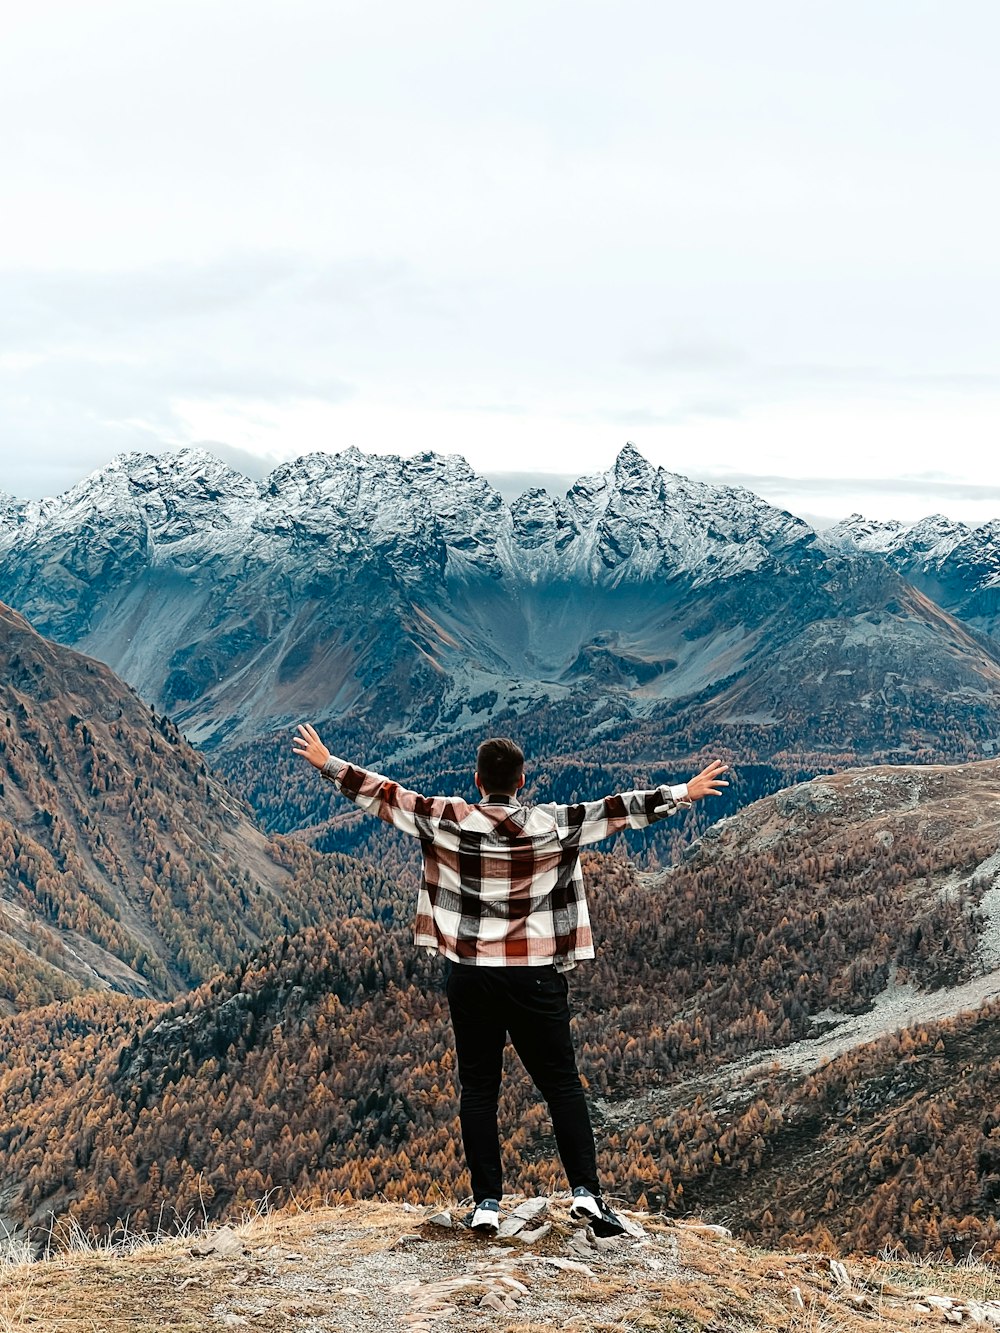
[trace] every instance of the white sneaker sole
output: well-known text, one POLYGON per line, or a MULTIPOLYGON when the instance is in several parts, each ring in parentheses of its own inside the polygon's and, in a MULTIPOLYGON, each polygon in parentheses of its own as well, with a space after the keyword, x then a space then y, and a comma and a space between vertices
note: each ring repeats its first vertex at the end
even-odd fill
POLYGON ((600 1210, 596 1202, 583 1196, 574 1199, 570 1209, 570 1217, 576 1220, 589 1220, 601 1217, 600 1210))

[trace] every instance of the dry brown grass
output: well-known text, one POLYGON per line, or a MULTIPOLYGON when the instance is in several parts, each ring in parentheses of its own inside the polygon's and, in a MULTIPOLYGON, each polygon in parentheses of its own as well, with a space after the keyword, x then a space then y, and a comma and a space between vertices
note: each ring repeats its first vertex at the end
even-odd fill
MULTIPOLYGON (((190 1236, 135 1248, 131 1254, 73 1252, 0 1270, 0 1333, 208 1333, 222 1326, 225 1311, 242 1313, 250 1328, 264 1332, 405 1327, 391 1315, 378 1316, 378 1291, 391 1288, 397 1255, 419 1255, 429 1283, 452 1272, 476 1273, 496 1250, 464 1231, 419 1233, 420 1215, 389 1204, 368 1204, 257 1216, 238 1228, 248 1253, 233 1259, 192 1256, 190 1236), (376 1278, 365 1318, 353 1324, 352 1303, 361 1311, 364 1302, 341 1293, 348 1262, 356 1273, 369 1266, 376 1278)), ((478 1309, 479 1287, 468 1287, 456 1301, 428 1307, 428 1316, 440 1331, 478 1328, 527 1333, 766 1333, 900 1333, 946 1326, 942 1313, 920 1314, 913 1306, 922 1294, 983 1301, 1000 1298, 1000 1274, 977 1264, 909 1263, 894 1257, 848 1262, 849 1289, 838 1284, 825 1255, 760 1252, 737 1241, 649 1221, 650 1247, 624 1248, 613 1258, 593 1260, 596 1281, 554 1269, 518 1250, 514 1260, 531 1290, 521 1319, 478 1309), (664 1271, 652 1271, 644 1259, 653 1253, 662 1257, 664 1271)))

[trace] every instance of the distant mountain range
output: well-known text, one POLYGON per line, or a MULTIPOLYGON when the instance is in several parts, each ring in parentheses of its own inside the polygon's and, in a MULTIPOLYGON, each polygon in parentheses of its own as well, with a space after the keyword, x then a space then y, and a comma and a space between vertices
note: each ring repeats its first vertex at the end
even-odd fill
POLYGON ((753 735, 756 754, 779 750, 948 755, 989 752, 1000 737, 1000 648, 970 612, 972 563, 956 571, 944 609, 906 567, 898 574, 842 525, 821 539, 805 523, 744 489, 699 483, 652 466, 628 445, 608 472, 578 480, 562 498, 531 489, 509 504, 458 456, 368 457, 355 450, 302 457, 257 483, 202 452, 124 456, 55 500, 24 502, 0 497, 0 595, 45 633, 103 659, 200 746, 224 753, 302 719, 354 719, 386 755, 452 734, 571 708, 581 743, 589 739, 588 719, 700 737, 753 735))

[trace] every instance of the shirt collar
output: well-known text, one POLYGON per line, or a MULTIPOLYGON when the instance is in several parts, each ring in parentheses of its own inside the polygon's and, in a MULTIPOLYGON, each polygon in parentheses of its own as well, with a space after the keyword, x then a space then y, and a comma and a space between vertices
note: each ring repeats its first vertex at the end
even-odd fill
POLYGON ((482 797, 481 804, 494 804, 520 806, 520 802, 515 795, 500 795, 490 794, 482 797))

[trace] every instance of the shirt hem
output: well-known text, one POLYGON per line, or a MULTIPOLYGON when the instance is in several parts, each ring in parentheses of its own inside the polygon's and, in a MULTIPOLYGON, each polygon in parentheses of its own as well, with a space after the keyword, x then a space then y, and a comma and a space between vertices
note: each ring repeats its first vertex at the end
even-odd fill
POLYGON ((461 957, 443 948, 436 942, 417 939, 414 944, 455 963, 474 966, 504 968, 554 966, 557 971, 567 971, 572 969, 581 961, 595 958, 594 949, 577 950, 571 955, 557 955, 530 957, 481 957, 473 956, 461 957))

